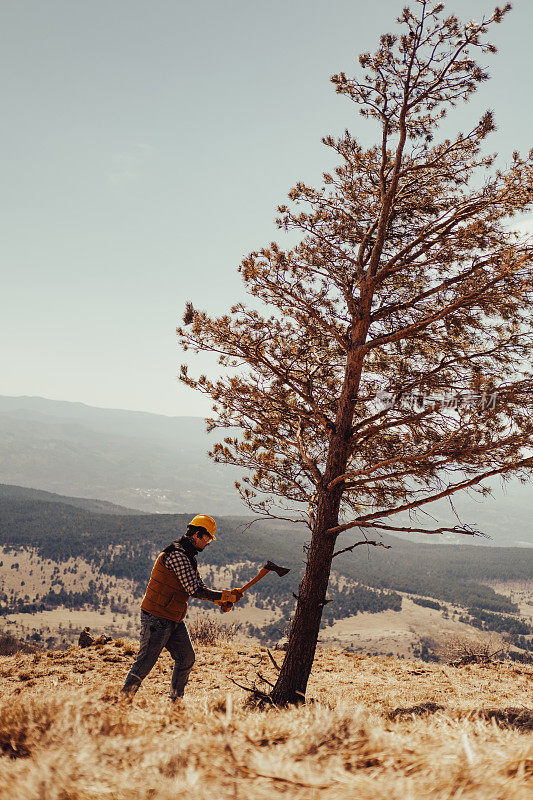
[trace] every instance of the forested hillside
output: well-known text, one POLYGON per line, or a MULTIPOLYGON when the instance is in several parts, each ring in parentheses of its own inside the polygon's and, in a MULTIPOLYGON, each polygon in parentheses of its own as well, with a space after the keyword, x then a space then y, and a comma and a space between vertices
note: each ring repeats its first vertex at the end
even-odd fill
MULTIPOLYGON (((0 544, 14 548, 33 547, 43 557, 61 563, 77 556, 96 566, 101 573, 134 580, 139 591, 143 590, 156 553, 170 541, 184 532, 191 515, 142 515, 97 513, 62 503, 40 501, 22 496, 0 498, 0 544)), ((533 550, 517 548, 482 548, 473 546, 419 545, 392 536, 381 539, 392 549, 362 547, 335 558, 334 572, 368 587, 390 591, 401 591, 491 611, 514 613, 517 609, 510 600, 481 582, 491 580, 529 580, 533 572, 533 550)), ((302 552, 306 538, 305 530, 280 524, 280 528, 260 522, 246 530, 246 518, 220 517, 218 521, 217 540, 202 556, 203 563, 218 566, 246 562, 260 566, 268 558, 291 568, 291 572, 284 581, 269 575, 257 587, 258 595, 265 597, 275 596, 292 606, 291 593, 296 592, 302 569, 302 552)), ((244 581, 253 576, 253 570, 248 565, 238 577, 244 581)), ((325 616, 336 615, 341 606, 335 603, 325 616)), ((356 537, 352 535, 342 544, 350 544, 356 537)))

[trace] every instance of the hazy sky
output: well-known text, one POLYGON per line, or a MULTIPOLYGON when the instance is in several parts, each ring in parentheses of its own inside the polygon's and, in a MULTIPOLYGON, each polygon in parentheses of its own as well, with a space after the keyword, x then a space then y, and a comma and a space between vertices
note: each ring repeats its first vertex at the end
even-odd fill
MULTIPOLYGON (((347 100, 336 95, 328 78, 336 71, 355 72, 357 53, 374 49, 378 34, 391 29, 406 0, 328 0, 241 0, 181 2, 177 0, 15 0, 3 3, 0 47, 3 120, 0 127, 2 292, 0 298, 1 373, 0 394, 25 394, 169 414, 204 414, 209 403, 176 382, 181 356, 174 333, 187 299, 215 314, 243 296, 237 268, 242 256, 279 236, 274 225, 275 209, 297 179, 318 184, 321 172, 332 165, 320 138, 348 127, 365 142, 372 132, 347 100)), ((488 106, 494 108, 499 129, 489 145, 506 159, 513 149, 529 150, 533 126, 530 41, 533 19, 532 0, 517 0, 514 11, 492 32, 500 54, 485 57, 494 78, 454 115, 457 129, 467 129, 488 106)), ((453 0, 447 7, 470 19, 494 8, 481 0, 453 0)))

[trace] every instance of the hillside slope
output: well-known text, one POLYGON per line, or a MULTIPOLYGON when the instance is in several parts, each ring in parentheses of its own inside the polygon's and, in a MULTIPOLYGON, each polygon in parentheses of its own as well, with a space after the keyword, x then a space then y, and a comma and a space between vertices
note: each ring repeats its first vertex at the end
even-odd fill
POLYGON ((145 413, 94 408, 80 403, 49 401, 39 398, 12 398, 0 396, 0 482, 33 487, 62 494, 102 499, 114 503, 153 512, 182 512, 201 507, 205 513, 242 513, 242 507, 232 484, 240 472, 214 464, 206 454, 214 439, 206 436, 204 419, 196 417, 168 417, 145 413))
POLYGON ((307 694, 316 701, 298 709, 261 711, 246 708, 247 693, 231 682, 250 685, 260 672, 271 681, 276 673, 265 651, 240 642, 197 646, 197 661, 183 702, 174 707, 166 700, 171 664, 165 653, 130 706, 123 701, 118 691, 135 653, 135 643, 118 641, 105 646, 0 658, 0 791, 0 800, 36 800, 64 798, 71 800, 168 800, 182 794, 202 800, 284 797, 288 800, 358 798, 394 800, 460 797, 464 800, 527 800, 533 773, 532 711, 528 709, 532 668, 499 664, 458 668, 385 658, 360 657, 338 650, 319 650, 315 662, 307 694))
MULTIPOLYGON (((156 554, 186 528, 191 515, 128 515, 96 513, 62 503, 52 503, 21 497, 0 497, 0 545, 15 547, 36 548, 40 556, 59 562, 78 557, 97 566, 103 573, 133 580, 141 591, 144 587, 156 554)), ((363 547, 337 557, 333 562, 334 571, 366 586, 414 593, 465 605, 476 605, 487 610, 512 612, 517 610, 509 601, 481 582, 491 580, 530 579, 533 572, 533 549, 438 545, 419 545, 390 536, 383 536, 381 541, 392 549, 363 547)), ((246 518, 218 517, 217 541, 202 554, 201 563, 218 566, 247 561, 261 566, 268 558, 291 568, 291 574, 281 582, 275 575, 268 575, 256 588, 264 598, 296 591, 303 569, 302 549, 308 536, 304 529, 294 529, 288 525, 259 522, 246 530, 246 518)), ((326 618, 336 611, 327 608, 326 618)), ((243 582, 252 576, 243 574, 243 582)))
MULTIPOLYGON (((234 480, 243 477, 240 469, 212 463, 206 453, 220 437, 220 432, 206 434, 204 420, 197 417, 174 417, 122 410, 95 408, 84 404, 49 400, 37 397, 16 397, 0 396, 0 482, 33 487, 61 494, 100 498, 113 503, 152 512, 177 513, 200 509, 213 515, 241 515, 244 509, 234 488, 234 480)), ((505 546, 533 546, 533 530, 529 522, 533 510, 531 486, 512 479, 502 489, 497 481, 493 482, 494 499, 488 498, 482 501, 474 494, 455 495, 453 505, 464 521, 482 530, 493 539, 487 543, 505 546)), ((448 501, 443 500, 429 509, 436 521, 448 527, 458 522, 448 501)), ((463 541, 450 533, 449 541, 463 541)))
MULTIPOLYGON (((191 515, 135 515, 89 511, 63 502, 36 500, 34 493, 21 489, 0 495, 0 615, 25 640, 51 643, 69 643, 85 625, 118 633, 136 631, 139 602, 157 552, 183 531, 191 515)), ((419 545, 390 536, 382 539, 391 549, 364 547, 335 558, 322 625, 322 639, 364 652, 411 654, 422 650, 429 637, 458 634, 478 627, 505 633, 519 649, 531 649, 533 549, 419 545), (510 598, 506 583, 513 580, 517 587, 510 598), (493 581, 502 584, 497 591, 486 583, 493 581)), ((309 532, 286 524, 258 523, 247 530, 245 518, 218 518, 218 539, 200 558, 201 572, 208 585, 220 589, 243 584, 253 576, 268 558, 292 569, 282 580, 272 573, 259 583, 234 611, 234 618, 244 625, 249 635, 264 641, 278 641, 290 622, 303 569, 303 548, 309 532)), ((191 606, 206 606, 200 601, 191 601, 191 606)))
POLYGON ((0 502, 5 499, 8 500, 34 500, 52 503, 61 503, 97 513, 129 515, 141 515, 141 511, 94 498, 71 497, 36 489, 0 483, 0 502))

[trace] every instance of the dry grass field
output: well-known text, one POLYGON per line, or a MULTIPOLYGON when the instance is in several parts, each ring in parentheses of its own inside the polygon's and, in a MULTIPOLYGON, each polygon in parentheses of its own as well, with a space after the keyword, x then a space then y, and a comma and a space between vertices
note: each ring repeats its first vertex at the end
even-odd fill
MULTIPOLYGON (((469 636, 475 631, 472 627, 459 621, 450 610, 448 618, 443 618, 442 612, 415 604, 409 597, 403 594, 401 611, 385 611, 375 614, 364 612, 337 621, 331 626, 321 629, 320 640, 323 645, 347 647, 370 653, 410 656, 415 645, 419 643, 422 636, 440 639, 451 636, 469 636)), ((442 608, 452 608, 447 604, 442 604, 442 608)))
POLYGON ((455 667, 377 656, 369 657, 332 649, 319 649, 307 695, 315 701, 296 709, 263 711, 245 706, 248 695, 229 680, 251 686, 260 674, 272 681, 275 671, 264 648, 236 641, 197 646, 197 660, 184 702, 172 707, 166 698, 171 662, 165 653, 130 705, 118 692, 136 650, 136 642, 117 640, 106 645, 0 657, 0 800, 169 800, 178 796, 192 796, 195 800, 288 798, 415 800, 459 798, 463 800, 527 800, 533 788, 533 755, 531 702, 533 667, 506 663, 455 667), (523 709, 517 721, 504 709, 523 709))

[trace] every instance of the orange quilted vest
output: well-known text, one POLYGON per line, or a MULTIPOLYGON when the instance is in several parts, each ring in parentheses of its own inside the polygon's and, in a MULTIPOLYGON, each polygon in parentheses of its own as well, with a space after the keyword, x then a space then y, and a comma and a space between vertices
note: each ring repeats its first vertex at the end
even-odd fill
POLYGON ((162 552, 158 557, 153 567, 147 589, 141 605, 141 609, 157 617, 179 622, 183 620, 187 611, 187 603, 189 595, 184 590, 175 573, 164 565, 163 560, 166 553, 162 552))

